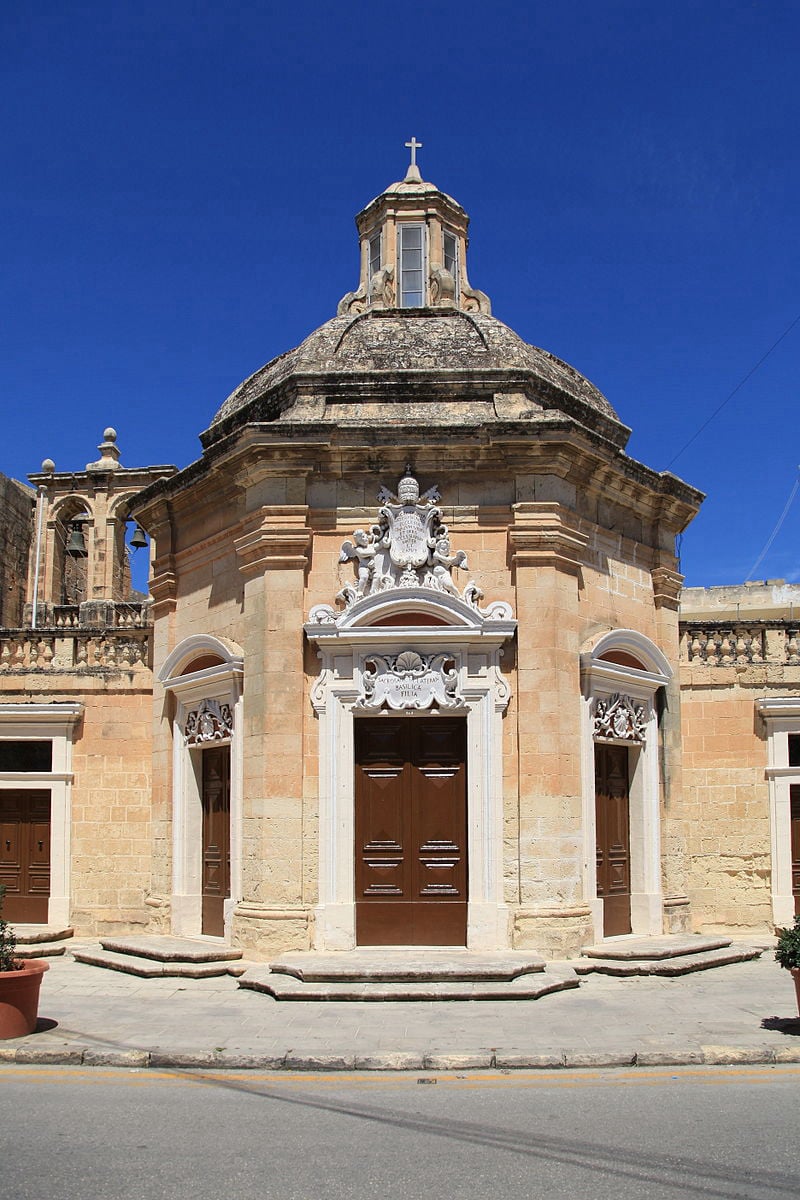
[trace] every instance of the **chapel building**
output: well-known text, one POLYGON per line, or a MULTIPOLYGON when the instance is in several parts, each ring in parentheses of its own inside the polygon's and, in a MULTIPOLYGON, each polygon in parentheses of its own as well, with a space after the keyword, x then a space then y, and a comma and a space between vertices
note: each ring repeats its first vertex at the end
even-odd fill
POLYGON ((604 938, 720 929, 767 930, 800 908, 800 588, 749 590, 750 606, 715 589, 692 589, 684 621, 675 540, 697 513, 703 494, 669 472, 655 472, 624 452, 630 431, 598 389, 564 361, 530 345, 492 315, 490 301, 467 278, 468 216, 457 202, 421 177, 412 151, 410 170, 358 214, 360 278, 328 322, 239 385, 200 436, 202 455, 188 467, 121 468, 113 430, 106 430, 100 461, 74 476, 46 464, 31 480, 27 602, 17 627, 0 630, 0 814, 15 848, 0 864, 12 907, 32 888, 40 893, 36 920, 68 921, 85 933, 134 930, 222 940, 261 960, 285 950, 347 950, 362 946, 460 946, 479 951, 524 949, 560 959, 604 938), (132 521, 151 538, 150 598, 132 599, 124 543, 132 521))

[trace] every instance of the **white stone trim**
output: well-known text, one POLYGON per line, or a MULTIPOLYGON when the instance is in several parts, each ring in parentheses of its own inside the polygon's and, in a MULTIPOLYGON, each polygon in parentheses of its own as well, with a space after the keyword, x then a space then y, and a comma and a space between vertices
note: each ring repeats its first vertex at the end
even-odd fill
POLYGON ((208 745, 231 745, 230 816, 231 895, 224 903, 225 938, 229 942, 234 908, 242 898, 243 790, 243 656, 236 644, 208 635, 196 635, 181 642, 169 655, 158 674, 159 679, 175 701, 172 734, 173 751, 172 796, 173 853, 171 911, 172 932, 177 936, 200 937, 202 926, 202 837, 201 756, 204 744, 190 744, 185 734, 187 716, 208 699, 228 704, 233 715, 231 736, 208 743, 208 745), (223 662, 183 675, 179 673, 182 667, 206 655, 219 656, 223 662))
POLYGON ((315 915, 315 949, 344 950, 355 948, 354 841, 354 720, 358 718, 365 665, 376 653, 387 657, 411 649, 421 654, 444 653, 454 661, 461 707, 442 710, 446 716, 465 714, 467 725, 468 897, 467 948, 488 951, 510 946, 508 909, 503 899, 502 858, 503 813, 502 720, 511 692, 499 669, 503 645, 515 632, 516 624, 507 605, 491 606, 482 613, 457 597, 420 588, 372 596, 358 602, 339 617, 312 620, 304 627, 309 640, 316 645, 323 667, 312 692, 312 702, 320 724, 319 845, 319 901, 315 915), (401 619, 403 612, 426 612, 447 623, 433 626, 406 625, 376 626, 373 622, 391 614, 401 619))
POLYGON ((766 697, 755 700, 756 708, 764 722, 767 738, 767 766, 765 774, 768 781, 770 813, 772 919, 777 926, 792 925, 794 918, 794 898, 792 892, 791 863, 791 827, 790 786, 800 784, 800 767, 790 767, 788 763, 788 734, 800 732, 800 697, 766 697))
POLYGON ((607 632, 596 641, 591 651, 581 655, 582 707, 583 853, 584 895, 591 911, 597 941, 601 940, 603 925, 603 901, 597 897, 594 743, 594 716, 596 700, 621 694, 643 706, 643 737, 641 741, 601 738, 629 748, 629 780, 631 903, 631 927, 633 935, 656 936, 663 933, 663 895, 661 877, 661 841, 658 726, 655 698, 659 688, 669 683, 673 671, 663 653, 647 638, 636 631, 624 629, 607 632), (645 670, 600 660, 600 656, 613 651, 630 653, 645 665, 645 670))
POLYGON ((48 740, 52 742, 52 772, 0 773, 0 789, 16 790, 49 788, 51 799, 50 892, 48 904, 48 924, 69 926, 71 911, 71 805, 73 780, 72 765, 73 731, 84 710, 83 702, 67 702, 52 704, 0 703, 0 740, 48 740))

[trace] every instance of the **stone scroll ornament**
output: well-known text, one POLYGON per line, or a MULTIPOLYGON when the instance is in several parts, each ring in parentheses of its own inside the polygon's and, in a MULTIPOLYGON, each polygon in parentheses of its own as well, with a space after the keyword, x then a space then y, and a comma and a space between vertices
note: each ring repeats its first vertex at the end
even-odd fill
POLYGON ((596 738, 610 738, 635 742, 644 742, 646 730, 646 719, 643 705, 635 703, 629 696, 618 693, 606 699, 598 699, 594 709, 593 733, 596 738))
POLYGON ((446 652, 426 656, 407 650, 395 656, 372 655, 366 662, 362 677, 362 694, 357 704, 359 708, 379 710, 385 707, 396 711, 429 709, 435 705, 439 708, 458 707, 463 702, 457 693, 458 676, 453 660, 446 652))
POLYGON ((211 743, 229 738, 232 736, 233 722, 231 706, 227 703, 211 699, 203 701, 198 708, 188 713, 184 728, 184 732, 187 744, 192 745, 211 743))
POLYGON ((448 528, 441 521, 441 511, 434 502, 440 497, 435 486, 420 496, 419 486, 408 466, 406 475, 399 482, 396 496, 383 487, 377 496, 383 507, 379 508, 378 521, 367 530, 359 529, 341 547, 339 562, 353 561, 356 567, 356 581, 342 588, 336 597, 348 608, 364 597, 399 588, 425 587, 451 594, 476 607, 483 594, 473 581, 460 592, 452 576, 453 569, 467 569, 467 557, 463 550, 452 552, 448 528))

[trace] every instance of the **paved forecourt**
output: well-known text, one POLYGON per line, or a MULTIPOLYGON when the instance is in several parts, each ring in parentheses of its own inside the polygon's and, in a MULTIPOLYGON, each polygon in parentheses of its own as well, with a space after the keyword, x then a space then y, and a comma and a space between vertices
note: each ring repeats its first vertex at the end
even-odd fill
POLYGON ((275 1069, 409 1069, 563 1067, 631 1065, 800 1062, 800 1028, 792 979, 766 953, 762 958, 677 978, 617 978, 592 974, 579 987, 532 1000, 368 1003, 327 1001, 279 1002, 266 995, 241 988, 231 975, 208 979, 143 979, 78 963, 69 956, 52 961, 42 987, 39 1028, 33 1035, 0 1043, 0 1068, 3 1063, 82 1063, 86 1065, 244 1067, 275 1069))

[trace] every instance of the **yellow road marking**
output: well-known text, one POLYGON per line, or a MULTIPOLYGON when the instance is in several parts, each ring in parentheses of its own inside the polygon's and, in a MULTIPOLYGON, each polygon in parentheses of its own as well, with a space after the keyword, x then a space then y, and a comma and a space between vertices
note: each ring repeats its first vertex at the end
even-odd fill
POLYGON ((622 1084, 640 1086, 656 1086, 674 1080, 705 1084, 721 1084, 733 1082, 758 1083, 795 1080, 800 1073, 800 1064, 767 1064, 763 1066, 636 1068, 525 1070, 459 1071, 359 1072, 273 1072, 190 1069, 108 1068, 49 1067, 32 1065, 0 1066, 0 1087, 3 1077, 29 1082, 79 1083, 89 1085, 104 1083, 127 1087, 141 1087, 152 1083, 165 1085, 229 1084, 243 1090, 266 1086, 289 1089, 326 1088, 355 1085, 369 1089, 395 1089, 415 1086, 418 1079, 436 1080, 438 1085, 463 1090, 482 1088, 582 1088, 622 1084))

